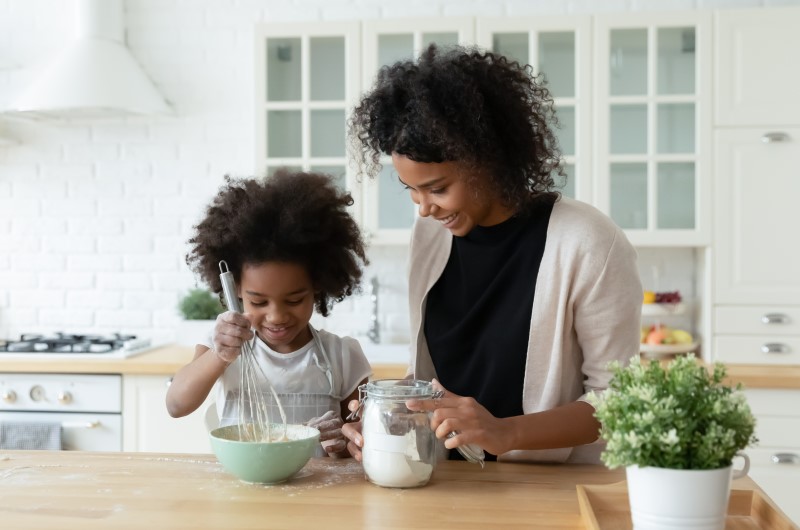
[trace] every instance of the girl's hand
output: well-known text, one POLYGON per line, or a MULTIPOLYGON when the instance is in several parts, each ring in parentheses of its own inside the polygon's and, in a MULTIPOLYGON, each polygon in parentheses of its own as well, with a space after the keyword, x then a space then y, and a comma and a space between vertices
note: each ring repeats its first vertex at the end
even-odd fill
POLYGON ((512 432, 507 422, 494 416, 473 398, 469 397, 462 397, 445 390, 435 378, 432 382, 434 390, 440 390, 445 391, 443 397, 438 399, 416 400, 407 400, 407 407, 413 411, 432 411, 431 426, 438 438, 444 440, 445 448, 452 449, 462 445, 475 444, 492 454, 497 455, 504 453, 514 448, 512 432), (452 432, 456 432, 455 436, 451 438, 446 437, 452 432))
POLYGON ((342 431, 343 422, 339 415, 333 411, 327 411, 323 416, 309 420, 305 425, 315 428, 320 431, 320 441, 324 449, 329 456, 348 456, 343 454, 347 448, 347 443, 342 431))
POLYGON ((215 354, 228 365, 235 360, 241 353, 241 348, 245 341, 252 339, 251 323, 247 315, 231 311, 228 311, 217 316, 212 338, 215 354))
MULTIPOLYGON (((342 427, 342 433, 347 440, 347 450, 357 461, 362 462, 362 454, 361 449, 363 446, 363 438, 361 433, 362 427, 361 421, 357 421, 353 422, 347 422, 342 427)), ((348 404, 348 409, 352 412, 358 409, 359 405, 359 400, 351 400, 348 404)))

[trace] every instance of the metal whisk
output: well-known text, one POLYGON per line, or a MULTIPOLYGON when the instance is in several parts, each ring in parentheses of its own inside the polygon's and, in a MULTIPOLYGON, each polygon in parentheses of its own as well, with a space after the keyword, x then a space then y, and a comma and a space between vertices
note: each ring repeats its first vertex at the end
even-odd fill
MULTIPOLYGON (((241 371, 240 387, 238 396, 239 434, 239 439, 243 441, 257 442, 272 441, 270 420, 268 410, 269 404, 260 389, 263 384, 268 385, 278 407, 284 429, 282 438, 286 438, 287 423, 286 416, 277 393, 264 373, 258 362, 253 346, 256 340, 254 331, 254 337, 243 344, 240 357, 241 371)), ((227 264, 224 260, 219 262, 220 278, 226 303, 228 309, 239 313, 243 313, 243 307, 238 297, 234 277, 227 264)))

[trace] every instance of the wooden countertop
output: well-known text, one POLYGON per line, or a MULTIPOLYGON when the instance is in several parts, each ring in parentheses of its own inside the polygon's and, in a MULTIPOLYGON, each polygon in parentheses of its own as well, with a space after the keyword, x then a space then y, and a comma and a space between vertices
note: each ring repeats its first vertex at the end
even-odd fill
MULTIPOLYGON (((115 373, 127 375, 172 375, 192 359, 194 350, 190 347, 174 345, 167 345, 137 356, 124 359, 105 359, 101 357, 90 359, 41 360, 16 357, 12 358, 4 358, 0 354, 0 372, 73 373, 115 373)), ((734 383, 741 382, 746 388, 767 388, 800 389, 800 365, 744 365, 728 364, 728 380, 734 383)), ((392 377, 403 377, 406 365, 394 364, 379 365, 375 364, 375 378, 392 377)))
MULTIPOLYGON (((386 489, 365 481, 361 465, 353 460, 312 459, 295 479, 280 485, 269 486, 244 483, 225 472, 213 455, 20 451, 0 451, 0 519, 2 528, 79 530, 104 529, 241 529, 264 528, 333 530, 340 529, 420 529, 553 528, 583 529, 576 492, 576 484, 608 484, 624 479, 624 470, 609 470, 601 466, 542 465, 487 463, 486 469, 464 462, 440 462, 427 486, 411 489, 386 489)), ((758 488, 750 478, 736 479, 735 488, 758 488)))

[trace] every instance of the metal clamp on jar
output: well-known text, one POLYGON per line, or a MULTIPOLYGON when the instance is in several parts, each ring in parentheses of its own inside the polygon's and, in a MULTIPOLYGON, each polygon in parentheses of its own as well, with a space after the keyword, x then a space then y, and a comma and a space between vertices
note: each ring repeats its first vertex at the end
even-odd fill
POLYGON ((362 460, 367 479, 375 484, 386 487, 407 488, 425 485, 430 479, 435 463, 436 436, 430 426, 431 413, 408 410, 405 403, 409 399, 431 399, 435 394, 430 382, 418 380, 400 380, 392 379, 373 381, 359 387, 363 439, 362 460))

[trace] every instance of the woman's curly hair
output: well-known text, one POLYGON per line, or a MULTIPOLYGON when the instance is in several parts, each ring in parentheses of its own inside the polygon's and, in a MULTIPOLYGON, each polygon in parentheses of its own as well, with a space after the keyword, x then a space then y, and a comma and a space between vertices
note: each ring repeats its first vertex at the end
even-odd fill
POLYGON ((346 209, 354 203, 351 194, 338 190, 328 175, 280 170, 271 176, 263 179, 235 179, 225 176, 226 181, 206 211, 205 218, 195 226, 195 235, 188 241, 192 248, 186 256, 186 263, 217 293, 221 294, 219 262, 225 260, 238 284, 244 265, 274 261, 300 264, 308 271, 315 293, 315 308, 323 316, 327 316, 332 305, 350 295, 358 289, 362 274, 361 265, 368 264, 360 228, 346 209))
POLYGON ((564 177, 558 142, 549 124, 557 125, 551 94, 529 65, 524 66, 501 55, 470 47, 459 46, 444 48, 431 44, 416 61, 406 60, 381 68, 373 89, 362 97, 349 121, 349 148, 361 175, 375 176, 380 169, 380 156, 396 153, 418 162, 429 163, 459 161, 469 169, 467 176, 477 188, 495 191, 503 204, 522 212, 539 197, 554 195, 553 171, 564 177))

